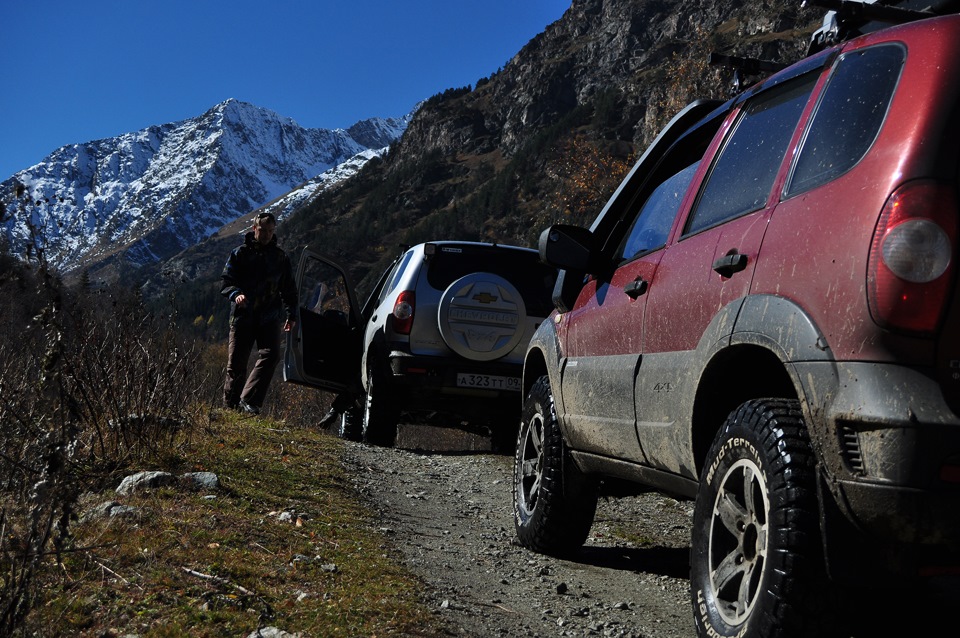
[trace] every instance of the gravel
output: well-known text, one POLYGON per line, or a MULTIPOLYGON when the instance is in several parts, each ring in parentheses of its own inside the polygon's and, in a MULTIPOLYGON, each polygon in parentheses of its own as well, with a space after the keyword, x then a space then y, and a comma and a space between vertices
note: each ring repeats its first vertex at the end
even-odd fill
POLYGON ((567 561, 531 552, 517 545, 512 518, 512 458, 483 452, 484 444, 465 436, 457 438, 435 428, 402 426, 397 448, 380 448, 348 443, 345 459, 358 489, 378 515, 377 526, 401 554, 405 564, 427 584, 426 600, 453 636, 628 636, 648 638, 689 638, 694 632, 687 577, 692 504, 656 494, 601 499, 593 529, 582 551, 567 561))
MULTIPOLYGON (((695 631, 689 593, 689 542, 693 505, 655 493, 602 498, 586 545, 569 561, 530 552, 517 544, 512 517, 512 457, 490 454, 487 440, 440 428, 401 426, 397 448, 380 448, 348 443, 344 457, 359 492, 379 517, 375 524, 400 554, 403 561, 426 584, 425 599, 450 635, 485 637, 512 636, 597 636, 651 638, 693 638, 695 631)), ((909 635, 938 635, 955 620, 955 605, 960 596, 960 583, 952 579, 935 595, 907 584, 895 591, 884 585, 862 593, 870 609, 837 608, 845 631, 836 625, 833 632, 847 638, 891 638, 909 635)))

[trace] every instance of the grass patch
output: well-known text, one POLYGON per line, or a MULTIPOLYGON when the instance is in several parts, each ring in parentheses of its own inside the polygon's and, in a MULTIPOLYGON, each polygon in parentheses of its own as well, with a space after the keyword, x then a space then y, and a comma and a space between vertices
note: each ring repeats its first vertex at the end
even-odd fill
POLYGON ((140 636, 244 636, 265 625, 308 636, 441 636, 439 620, 428 612, 420 599, 421 583, 402 568, 353 489, 340 460, 341 441, 335 437, 224 412, 195 433, 184 457, 167 461, 176 467, 143 468, 173 472, 206 471, 217 473, 222 487, 213 495, 170 487, 122 498, 111 492, 84 496, 84 510, 110 499, 138 509, 133 517, 87 521, 74 525, 74 547, 87 549, 66 554, 60 575, 44 586, 44 597, 27 620, 24 635, 59 636, 136 634, 140 636))

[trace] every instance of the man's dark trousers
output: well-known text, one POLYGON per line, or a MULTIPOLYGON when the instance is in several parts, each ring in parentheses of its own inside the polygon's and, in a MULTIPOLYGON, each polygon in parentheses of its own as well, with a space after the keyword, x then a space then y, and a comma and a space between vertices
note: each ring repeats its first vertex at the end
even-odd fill
POLYGON ((260 408, 263 404, 266 394, 280 356, 280 336, 282 323, 279 319, 265 322, 238 321, 231 327, 228 344, 228 359, 224 392, 224 402, 226 406, 236 407, 241 399, 247 404, 260 408), (248 378, 247 366, 250 355, 255 343, 258 349, 258 357, 248 378))

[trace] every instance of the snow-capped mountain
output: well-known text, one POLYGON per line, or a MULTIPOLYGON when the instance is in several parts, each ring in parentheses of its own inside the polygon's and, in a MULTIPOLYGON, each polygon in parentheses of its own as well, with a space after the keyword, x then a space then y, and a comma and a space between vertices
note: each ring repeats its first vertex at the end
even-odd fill
POLYGON ((302 185, 307 196, 334 178, 340 165, 348 174, 400 138, 410 118, 364 120, 347 129, 306 129, 291 119, 250 104, 231 99, 217 105, 199 117, 83 144, 63 146, 34 167, 18 172, 0 185, 0 199, 7 209, 2 228, 13 252, 21 253, 34 247, 42 247, 46 258, 66 273, 109 257, 121 255, 135 266, 160 261, 211 235, 226 224, 302 185))

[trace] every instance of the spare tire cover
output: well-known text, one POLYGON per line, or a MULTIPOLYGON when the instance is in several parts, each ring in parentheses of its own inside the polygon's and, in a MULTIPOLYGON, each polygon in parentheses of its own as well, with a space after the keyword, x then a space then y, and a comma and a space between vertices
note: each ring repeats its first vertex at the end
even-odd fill
POLYGON ((460 356, 477 361, 490 361, 505 356, 515 348, 523 337, 525 330, 526 311, 524 302, 516 288, 502 277, 494 274, 480 272, 467 275, 452 283, 443 294, 438 311, 438 321, 441 335, 449 348, 460 356))

